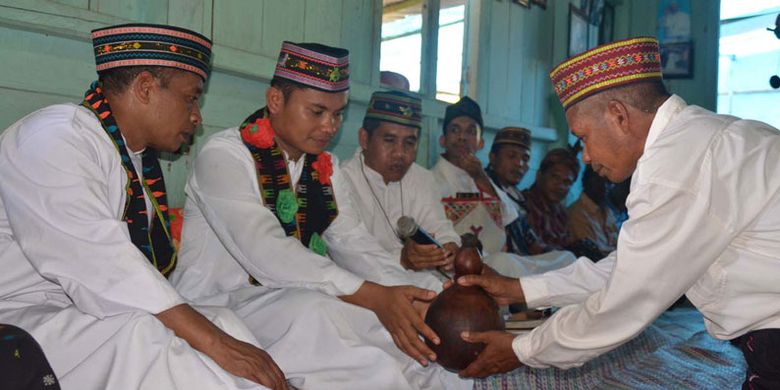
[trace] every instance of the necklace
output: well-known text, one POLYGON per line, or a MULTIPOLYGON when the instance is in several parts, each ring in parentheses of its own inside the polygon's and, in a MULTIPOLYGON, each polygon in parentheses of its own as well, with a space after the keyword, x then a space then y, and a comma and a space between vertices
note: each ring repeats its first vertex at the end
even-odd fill
MULTIPOLYGON (((365 172, 365 166, 363 160, 364 157, 361 151, 360 162, 361 172, 371 193, 373 198, 380 209, 388 225, 395 235, 398 237, 398 232, 392 224, 386 211, 372 187, 370 182, 365 172)), ((404 207, 403 190, 402 179, 399 183, 400 192, 401 208, 401 216, 405 215, 404 207)))

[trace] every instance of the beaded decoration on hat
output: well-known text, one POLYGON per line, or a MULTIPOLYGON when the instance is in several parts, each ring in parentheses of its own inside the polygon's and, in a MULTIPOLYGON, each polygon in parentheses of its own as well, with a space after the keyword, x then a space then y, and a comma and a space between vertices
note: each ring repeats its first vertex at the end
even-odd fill
POLYGON ((97 71, 100 72, 108 69, 132 66, 158 66, 176 68, 192 72, 206 80, 210 71, 210 63, 212 43, 208 38, 193 31, 176 27, 161 25, 135 23, 114 26, 93 30, 91 34, 93 43, 97 71))
POLYGON ((421 99, 401 92, 393 91, 386 92, 382 91, 377 91, 372 94, 364 119, 374 119, 382 121, 396 123, 405 126, 420 128, 422 127, 421 105, 421 99))
POLYGON ((313 43, 294 43, 285 41, 282 45, 278 61, 275 68, 274 77, 291 80, 300 84, 327 92, 341 92, 349 89, 349 50, 313 43))
POLYGON ((650 37, 637 37, 602 45, 575 56, 561 63, 549 73, 556 92, 565 110, 587 97, 605 90, 637 82, 662 79, 661 66, 661 58, 657 39, 650 37))

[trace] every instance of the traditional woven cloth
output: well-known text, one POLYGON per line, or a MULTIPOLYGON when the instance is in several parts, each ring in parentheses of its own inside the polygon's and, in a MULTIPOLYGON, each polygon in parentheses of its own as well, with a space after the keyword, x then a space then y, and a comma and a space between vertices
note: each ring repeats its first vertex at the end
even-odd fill
POLYGON ((202 35, 186 29, 169 26, 146 24, 127 24, 92 30, 93 45, 98 72, 114 68, 132 66, 157 66, 177 68, 195 73, 206 80, 210 71, 211 41, 202 35))
POLYGON ((597 47, 567 60, 561 63, 549 73, 556 92, 565 110, 586 97, 611 88, 637 82, 662 79, 660 56, 658 42, 654 37, 640 37, 618 41, 597 47))
POLYGON ((166 188, 156 151, 148 147, 142 154, 142 171, 140 176, 133 165, 119 127, 114 117, 108 101, 104 96, 96 80, 87 91, 82 106, 90 110, 100 122, 107 135, 112 141, 121 159, 127 177, 125 209, 121 220, 126 222, 132 242, 166 278, 175 268, 177 256, 171 237, 166 188), (150 225, 145 198, 149 197, 153 213, 150 225))
POLYGON ((404 93, 395 91, 387 92, 377 91, 372 94, 364 119, 375 119, 381 121, 390 122, 406 126, 421 128, 422 124, 421 109, 421 99, 404 93))
POLYGON ((492 145, 514 145, 530 149, 531 143, 531 131, 525 128, 509 127, 505 127, 497 132, 492 145))
POLYGON ((285 41, 282 45, 274 74, 274 78, 281 78, 293 81, 306 86, 329 92, 341 92, 349 89, 349 52, 345 49, 313 43, 294 43, 285 41))
POLYGON ((243 141, 254 159, 258 183, 263 203, 276 217, 287 236, 296 237, 304 245, 314 252, 324 256, 327 252, 327 246, 322 237, 323 233, 338 215, 338 209, 330 179, 332 172, 331 155, 324 151, 320 155, 306 154, 303 171, 297 186, 293 188, 285 157, 281 148, 274 138, 275 131, 271 128, 267 110, 262 108, 248 117, 240 126, 243 141))
POLYGON ((475 381, 474 390, 540 390, 544 389, 579 390, 621 389, 632 390, 701 389, 739 389, 744 378, 745 362, 740 351, 728 342, 714 339, 706 333, 701 316, 695 309, 677 309, 666 312, 637 337, 623 345, 590 361, 583 366, 564 370, 555 368, 539 369, 523 367, 505 374, 495 375, 475 381))

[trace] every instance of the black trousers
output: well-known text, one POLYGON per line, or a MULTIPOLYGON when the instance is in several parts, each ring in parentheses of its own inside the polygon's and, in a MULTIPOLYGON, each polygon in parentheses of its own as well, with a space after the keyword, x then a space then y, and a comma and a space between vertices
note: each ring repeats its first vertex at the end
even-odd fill
POLYGON ((35 389, 50 390, 60 390, 59 383, 41 349, 37 342, 25 331, 15 326, 0 324, 0 389, 7 390, 35 389))
POLYGON ((763 329, 750 332, 736 339, 735 343, 742 351, 748 366, 745 381, 742 386, 742 390, 775 390, 780 389, 780 329, 763 329))

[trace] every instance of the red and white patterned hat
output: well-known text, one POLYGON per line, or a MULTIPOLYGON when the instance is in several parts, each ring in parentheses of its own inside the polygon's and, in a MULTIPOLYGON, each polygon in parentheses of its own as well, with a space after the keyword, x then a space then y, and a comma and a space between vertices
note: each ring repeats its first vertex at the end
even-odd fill
POLYGON ((661 66, 661 58, 657 39, 652 37, 639 37, 618 41, 599 46, 566 60, 557 66, 549 74, 559 99, 565 110, 587 97, 605 90, 637 82, 662 79, 661 66))

